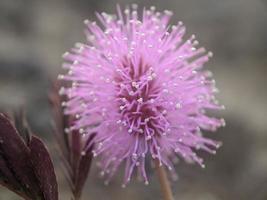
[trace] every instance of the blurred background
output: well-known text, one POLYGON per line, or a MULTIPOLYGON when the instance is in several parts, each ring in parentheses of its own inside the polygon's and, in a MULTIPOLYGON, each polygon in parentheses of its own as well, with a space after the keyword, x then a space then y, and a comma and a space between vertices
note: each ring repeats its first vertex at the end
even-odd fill
MULTIPOLYGON (((35 132, 46 140, 51 152, 55 152, 50 123, 51 117, 47 96, 50 80, 55 79, 61 70, 62 59, 61 55, 76 43, 85 41, 83 19, 95 19, 95 11, 112 13, 116 11, 116 2, 123 6, 133 3, 138 3, 140 7, 149 7, 153 5, 160 11, 167 9, 174 11, 172 22, 183 21, 187 27, 188 34, 195 34, 201 45, 214 52, 214 57, 206 66, 213 71, 219 90, 218 99, 226 106, 226 110, 218 114, 225 118, 227 126, 212 134, 207 133, 207 135, 222 141, 224 145, 215 156, 204 154, 207 168, 204 170, 197 166, 181 163, 176 166, 180 179, 172 184, 176 200, 267 200, 267 194, 267 62, 267 0, 146 0, 138 1, 124 0, 0 0, 0 108, 6 110, 15 109, 21 106, 26 108, 29 120, 35 132)), ((149 171, 150 185, 146 186, 134 180, 125 190, 121 188, 122 179, 119 174, 109 186, 104 186, 103 180, 99 178, 98 171, 94 165, 89 178, 82 199, 113 200, 125 199, 130 200, 153 200, 160 199, 160 188, 153 170, 149 171)), ((64 200, 69 199, 69 190, 61 170, 58 157, 53 154, 60 186, 60 199, 64 200)), ((0 200, 15 200, 20 198, 0 186, 0 200)))

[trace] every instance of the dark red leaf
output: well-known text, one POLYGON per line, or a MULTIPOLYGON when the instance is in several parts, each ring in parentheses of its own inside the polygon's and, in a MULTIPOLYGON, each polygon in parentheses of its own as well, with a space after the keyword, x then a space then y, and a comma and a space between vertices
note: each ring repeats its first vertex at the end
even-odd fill
POLYGON ((20 190, 22 189, 19 182, 17 181, 15 176, 14 175, 12 171, 13 170, 7 167, 5 159, 1 154, 0 156, 0 180, 1 178, 0 182, 2 182, 2 184, 8 185, 9 188, 12 188, 12 190, 20 190))
POLYGON ((93 146, 92 144, 84 153, 82 153, 81 159, 80 159, 78 171, 75 186, 75 196, 79 198, 77 198, 78 200, 81 195, 81 193, 87 178, 88 178, 89 170, 90 172, 91 163, 93 156, 92 152, 93 146))
POLYGON ((15 126, 20 135, 24 140, 27 145, 28 146, 31 136, 31 132, 26 120, 26 117, 24 112, 21 108, 20 110, 17 111, 19 112, 15 112, 14 115, 14 120, 15 126))
POLYGON ((74 120, 72 115, 65 116, 62 108, 61 103, 65 101, 65 96, 59 96, 58 92, 62 83, 58 82, 54 84, 54 86, 50 94, 50 102, 52 106, 55 122, 56 127, 55 132, 55 136, 57 137, 57 141, 62 152, 63 156, 63 161, 65 165, 66 169, 68 173, 66 177, 70 182, 70 186, 72 190, 74 199, 76 200, 80 199, 83 188, 89 173, 92 157, 92 151, 93 145, 92 141, 94 134, 88 138, 86 142, 82 138, 78 130, 69 130, 67 134, 65 132, 66 129, 72 126, 74 120), (64 162, 67 161, 67 163, 64 162))
POLYGON ((72 165, 73 175, 72 179, 75 184, 76 181, 76 175, 78 171, 78 168, 81 156, 81 136, 79 132, 77 131, 73 131, 71 134, 72 138, 71 139, 71 159, 72 165))
POLYGON ((31 160, 33 165, 34 171, 36 175, 43 193, 44 199, 47 200, 58 200, 58 189, 56 177, 53 165, 48 152, 45 146, 41 140, 34 136, 33 135, 29 146, 30 150, 31 160))
POLYGON ((6 162, 10 169, 12 169, 15 176, 29 196, 31 196, 34 198, 40 197, 41 192, 38 186, 38 181, 35 176, 34 172, 32 170, 32 166, 30 160, 30 152, 29 150, 17 132, 10 120, 4 115, 0 113, 0 146, 2 154, 5 156, 6 162))
POLYGON ((52 109, 54 120, 54 130, 55 136, 59 145, 63 155, 68 162, 70 162, 70 152, 69 154, 70 149, 70 145, 68 136, 65 132, 65 128, 69 127, 68 126, 69 121, 68 117, 63 114, 63 109, 61 105, 62 101, 64 101, 58 93, 58 92, 60 88, 60 84, 57 82, 55 82, 52 87, 51 93, 49 95, 49 100, 52 107, 52 109))

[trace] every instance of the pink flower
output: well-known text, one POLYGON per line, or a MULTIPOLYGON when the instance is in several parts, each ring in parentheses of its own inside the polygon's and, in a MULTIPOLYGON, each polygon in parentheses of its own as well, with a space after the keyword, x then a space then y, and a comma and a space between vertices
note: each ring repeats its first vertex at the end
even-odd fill
POLYGON ((182 22, 170 27, 169 22, 172 11, 156 12, 154 7, 148 10, 144 9, 141 17, 139 19, 135 4, 132 10, 125 8, 124 15, 118 5, 117 16, 102 13, 97 16, 102 25, 98 25, 94 22, 85 21, 87 44, 78 44, 69 53, 63 54, 67 63, 62 66, 68 69, 68 74, 58 76, 73 85, 61 89, 60 93, 68 97, 67 102, 62 102, 65 107, 65 114, 76 116, 76 121, 71 129, 79 129, 80 133, 87 135, 96 132, 94 156, 100 155, 101 161, 102 173, 106 175, 108 181, 123 162, 126 166, 124 184, 128 183, 135 168, 147 184, 148 182, 145 167, 145 161, 147 156, 157 160, 171 170, 173 166, 173 160, 178 156, 189 162, 195 162, 204 167, 203 161, 194 151, 200 149, 215 154, 215 150, 221 144, 202 136, 201 130, 213 131, 225 124, 223 120, 210 117, 205 114, 205 109, 221 109, 214 98, 215 88, 210 72, 202 70, 203 64, 207 62, 213 53, 205 53, 205 49, 196 47, 198 43, 193 34, 188 40, 184 40, 185 28, 182 22))

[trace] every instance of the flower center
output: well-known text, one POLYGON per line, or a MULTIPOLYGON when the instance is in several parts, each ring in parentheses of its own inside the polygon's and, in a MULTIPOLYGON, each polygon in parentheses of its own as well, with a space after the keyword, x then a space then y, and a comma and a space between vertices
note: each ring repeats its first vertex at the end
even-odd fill
POLYGON ((161 91, 161 87, 156 78, 156 74, 153 69, 150 65, 144 63, 143 59, 140 59, 136 64, 131 60, 125 57, 120 67, 116 72, 114 78, 117 84, 117 88, 118 110, 121 116, 119 123, 121 123, 128 128, 128 133, 139 133, 144 135, 147 139, 151 139, 152 135, 158 135, 165 132, 166 124, 167 122, 164 116, 164 110, 163 106, 159 104, 159 96, 161 91))

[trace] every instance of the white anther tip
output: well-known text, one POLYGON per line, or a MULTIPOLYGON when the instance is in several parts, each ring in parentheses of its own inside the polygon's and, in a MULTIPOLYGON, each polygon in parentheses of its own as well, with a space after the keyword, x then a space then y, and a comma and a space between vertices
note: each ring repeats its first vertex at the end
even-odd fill
POLYGON ((85 19, 84 22, 84 24, 88 25, 90 22, 88 19, 85 19))

